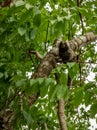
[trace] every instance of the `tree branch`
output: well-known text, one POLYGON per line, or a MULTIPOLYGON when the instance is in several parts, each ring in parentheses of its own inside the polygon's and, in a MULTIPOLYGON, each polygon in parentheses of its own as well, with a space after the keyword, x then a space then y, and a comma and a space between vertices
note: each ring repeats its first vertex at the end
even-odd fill
POLYGON ((42 60, 43 58, 43 56, 37 51, 29 51, 30 54, 35 54, 38 59, 42 60))
MULTIPOLYGON (((82 15, 79 11, 80 22, 81 22, 82 31, 82 35, 83 35, 85 30, 84 29, 84 25, 82 15)), ((80 83, 81 83, 82 75, 82 71, 80 62, 79 61, 79 65, 80 77, 80 83)), ((77 0, 77 5, 79 8, 83 0, 77 0)), ((79 49, 79 53, 78 60, 80 60, 81 50, 82 49, 79 49)), ((81 86, 81 84, 79 85, 81 86)))
POLYGON ((48 130, 47 124, 45 122, 44 124, 44 129, 47 130, 48 130))
MULTIPOLYGON (((80 22, 81 20, 82 32, 82 36, 84 33, 84 25, 82 15, 79 11, 80 22)), ((79 8, 82 2, 82 0, 77 0, 77 5, 79 8)))
POLYGON ((64 100, 64 98, 61 98, 58 102, 58 115, 59 119, 60 127, 61 130, 67 130, 66 119, 64 112, 65 105, 64 100))
POLYGON ((15 4, 16 0, 2 0, 4 1, 0 2, 0 8, 5 7, 10 7, 15 4))
POLYGON ((47 44, 48 35, 49 23, 50 23, 49 20, 48 20, 46 33, 45 44, 45 52, 47 48, 46 42, 47 44))

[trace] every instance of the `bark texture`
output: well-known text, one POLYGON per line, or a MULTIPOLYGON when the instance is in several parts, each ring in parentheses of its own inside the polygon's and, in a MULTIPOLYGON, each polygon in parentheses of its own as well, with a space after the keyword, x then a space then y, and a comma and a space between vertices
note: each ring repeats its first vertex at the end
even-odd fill
POLYGON ((74 52, 78 50, 83 46, 91 42, 91 41, 95 41, 93 40, 97 39, 97 35, 96 35, 92 32, 90 32, 84 35, 73 39, 74 40, 63 42, 61 42, 59 49, 59 55, 62 60, 62 62, 66 62, 64 63, 71 61, 72 61, 75 56, 75 53, 74 52))
POLYGON ((66 126, 67 122, 66 124, 66 118, 64 112, 65 105, 64 98, 61 98, 58 102, 58 115, 59 119, 60 127, 61 130, 67 130, 67 124, 66 126))
POLYGON ((44 77, 48 77, 50 74, 53 68, 54 69, 56 66, 59 55, 59 48, 61 41, 57 39, 57 40, 54 41, 54 45, 52 49, 51 48, 51 52, 50 50, 45 57, 44 57, 36 71, 32 76, 32 78, 33 78, 36 79, 34 78, 44 77))
POLYGON ((17 0, 2 0, 4 1, 0 2, 0 8, 6 7, 10 7, 14 5, 16 1, 17 0))

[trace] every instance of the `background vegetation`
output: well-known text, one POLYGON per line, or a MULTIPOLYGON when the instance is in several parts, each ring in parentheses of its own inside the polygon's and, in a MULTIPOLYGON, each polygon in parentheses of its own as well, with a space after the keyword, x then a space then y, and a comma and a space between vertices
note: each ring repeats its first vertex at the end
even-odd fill
MULTIPOLYGON (((49 130, 59 129, 59 126, 57 114, 57 108, 56 104, 57 100, 64 96, 65 101, 66 105, 65 111, 67 119, 67 125, 69 130, 88 130, 90 125, 89 118, 95 118, 97 111, 97 57, 97 46, 96 42, 92 42, 92 43, 82 48, 78 54, 80 54, 80 58, 78 63, 68 63, 63 65, 59 65, 51 74, 48 78, 39 79, 35 80, 30 79, 28 75, 35 72, 36 69, 40 62, 34 55, 29 53, 29 50, 35 50, 39 51, 43 55, 45 55, 49 48, 53 45, 53 41, 57 38, 62 38, 64 41, 69 40, 76 36, 89 32, 94 30, 97 35, 97 0, 85 0, 81 1, 73 0, 38 0, 17 0, 9 6, 1 7, 0 10, 0 109, 12 109, 15 115, 14 126, 14 130, 29 129, 39 129, 44 130, 46 125, 49 130), (17 93, 20 91, 24 93, 28 97, 32 92, 36 93, 40 88, 40 97, 35 103, 35 104, 29 107, 25 99, 21 99, 21 96, 17 93), (72 80, 72 87, 68 91, 67 86, 67 72, 72 80), (57 72, 60 77, 60 82, 56 86, 54 79, 54 73, 57 72), (88 76, 91 71, 94 75, 93 80, 88 81, 88 76), (24 128, 25 125, 28 128, 24 128)), ((1 4, 4 1, 0 0, 1 4)))

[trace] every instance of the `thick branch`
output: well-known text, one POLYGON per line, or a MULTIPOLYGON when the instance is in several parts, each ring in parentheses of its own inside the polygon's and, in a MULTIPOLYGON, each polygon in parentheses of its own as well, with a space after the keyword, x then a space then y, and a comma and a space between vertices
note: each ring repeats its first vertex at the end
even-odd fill
POLYGON ((75 56, 74 52, 77 51, 83 46, 95 40, 96 38, 97 40, 97 35, 96 35, 92 32, 90 32, 84 35, 73 39, 74 40, 63 42, 61 42, 59 48, 59 53, 60 57, 64 63, 69 62, 67 61, 72 61, 73 60, 75 56))
POLYGON ((17 0, 2 0, 4 1, 0 2, 0 8, 5 7, 10 7, 14 5, 16 1, 17 0))
POLYGON ((12 1, 13 0, 4 0, 2 1, 4 2, 0 3, 0 7, 6 7, 6 6, 10 7, 10 5, 12 1))
POLYGON ((61 98, 58 102, 58 115, 59 119, 60 127, 61 130, 67 130, 66 119, 65 118, 64 109, 65 107, 64 98, 61 98))
POLYGON ((57 62, 57 58, 59 55, 59 46, 61 42, 60 40, 55 40, 54 45, 51 51, 47 53, 47 54, 43 59, 38 68, 34 74, 33 76, 32 74, 32 78, 33 78, 36 79, 34 78, 44 77, 48 77, 52 70, 53 69, 56 67, 57 62))
POLYGON ((96 38, 97 40, 97 35, 96 35, 92 32, 90 32, 86 34, 77 38, 74 38, 73 40, 66 42, 68 47, 72 49, 73 51, 77 50, 83 46, 95 40, 96 38))
POLYGON ((39 66, 37 69, 37 70, 34 74, 33 76, 32 74, 32 78, 35 78, 33 79, 40 77, 48 77, 51 72, 53 68, 55 68, 59 58, 61 58, 61 59, 66 61, 67 62, 73 60, 74 56, 75 56, 74 53, 74 52, 78 50, 83 46, 95 40, 96 38, 97 40, 97 34, 96 36, 93 32, 89 32, 91 33, 88 33, 84 35, 77 38, 72 39, 74 40, 63 42, 60 40, 55 40, 54 45, 50 52, 49 51, 45 57, 44 57, 39 66))
POLYGON ((45 122, 44 124, 44 129, 47 130, 48 130, 47 124, 45 122))

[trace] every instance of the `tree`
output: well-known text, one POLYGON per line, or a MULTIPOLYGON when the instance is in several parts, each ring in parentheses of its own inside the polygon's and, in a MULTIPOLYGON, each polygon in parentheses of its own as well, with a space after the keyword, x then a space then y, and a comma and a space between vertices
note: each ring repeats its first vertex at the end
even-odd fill
POLYGON ((1 6, 0 13, 1 18, 0 21, 0 51, 0 96, 0 129, 15 129, 46 129, 59 129, 59 128, 63 130, 68 128, 68 130, 78 129, 79 130, 87 129, 90 125, 89 119, 95 117, 97 111, 96 94, 96 85, 97 78, 96 74, 97 68, 96 61, 97 57, 96 50, 96 44, 95 40, 97 37, 96 32, 97 34, 96 19, 97 19, 96 12, 96 0, 92 1, 78 1, 68 0, 50 1, 42 0, 41 2, 38 0, 25 0, 27 1, 18 0, 13 2, 4 0, 0 5, 1 6), (87 81, 87 77, 91 71, 95 74, 94 81, 87 81), (41 57, 38 52, 45 56, 43 58, 41 57), (48 52, 49 47, 53 46, 51 50, 48 52), (54 40, 57 38, 62 38, 62 40, 54 40), (95 30, 95 34, 89 31, 95 30), (90 107, 88 111, 86 111, 86 107, 90 107), (80 46, 86 44, 83 48, 80 46), (32 74, 31 78, 28 74, 32 74), (73 37, 80 37, 80 38, 75 38, 73 37), (39 60, 39 58, 43 60, 39 60), (82 35, 83 37, 79 36, 82 35))

